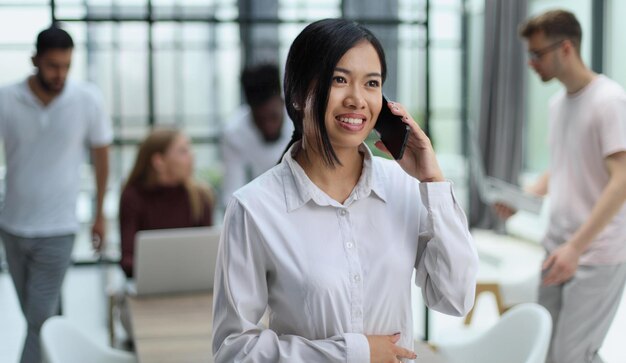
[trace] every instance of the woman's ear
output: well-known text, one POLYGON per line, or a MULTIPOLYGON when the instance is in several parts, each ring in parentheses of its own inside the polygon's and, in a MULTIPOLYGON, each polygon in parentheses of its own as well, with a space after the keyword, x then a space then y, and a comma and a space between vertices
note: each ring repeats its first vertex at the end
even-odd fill
POLYGON ((152 165, 154 169, 157 173, 161 173, 163 172, 165 167, 165 163, 163 157, 163 155, 159 153, 156 153, 152 155, 151 160, 152 165))

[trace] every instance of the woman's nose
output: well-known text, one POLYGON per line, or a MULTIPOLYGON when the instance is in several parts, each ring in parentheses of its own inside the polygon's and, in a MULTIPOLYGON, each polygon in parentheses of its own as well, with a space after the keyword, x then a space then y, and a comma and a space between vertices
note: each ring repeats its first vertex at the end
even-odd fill
POLYGON ((359 109, 364 107, 365 105, 365 100, 361 91, 358 87, 350 87, 349 93, 346 96, 344 100, 344 105, 348 107, 359 109))

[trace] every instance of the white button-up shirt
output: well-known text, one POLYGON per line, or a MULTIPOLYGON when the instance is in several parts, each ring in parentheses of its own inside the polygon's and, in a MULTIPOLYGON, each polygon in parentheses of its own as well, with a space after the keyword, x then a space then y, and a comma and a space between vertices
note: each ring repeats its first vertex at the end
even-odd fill
POLYGON ((464 315, 473 305, 478 260, 462 209, 456 202, 450 183, 421 183, 404 172, 396 162, 372 156, 365 145, 361 149, 365 156, 362 175, 348 199, 342 204, 329 197, 310 180, 291 154, 300 147, 297 142, 278 165, 235 193, 227 208, 219 250, 214 290, 213 350, 216 362, 369 362, 369 348, 366 335, 388 335, 401 332, 399 345, 412 350, 413 345, 410 282, 415 267, 417 285, 421 287, 427 305, 434 310, 455 315, 464 315), (269 311, 269 330, 259 323, 267 307, 269 311))

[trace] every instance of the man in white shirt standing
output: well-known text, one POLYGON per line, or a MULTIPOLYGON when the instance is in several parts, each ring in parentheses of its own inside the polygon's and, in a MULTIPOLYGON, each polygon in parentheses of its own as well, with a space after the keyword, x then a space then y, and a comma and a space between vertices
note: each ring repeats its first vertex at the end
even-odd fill
POLYGON ((92 229, 94 248, 100 249, 104 240, 105 224, 102 208, 108 173, 108 146, 113 138, 110 120, 104 109, 102 97, 93 86, 66 81, 72 58, 73 42, 68 33, 54 25, 38 34, 35 55, 31 58, 37 72, 24 81, 0 88, 0 137, 4 143, 6 159, 6 187, 4 205, 0 213, 0 235, 4 243, 8 265, 27 324, 27 334, 20 363, 40 363, 39 332, 46 319, 59 312, 60 292, 64 276, 70 262, 75 233, 79 227, 75 212, 80 183, 80 172, 88 148, 90 148, 95 171, 97 198, 96 216, 92 229))
POLYGON ((222 193, 222 205, 226 206, 232 194, 238 189, 250 181, 277 164, 290 139, 293 128, 291 122, 284 122, 286 117, 284 103, 281 93, 280 77, 278 68, 272 64, 261 64, 245 68, 241 75, 241 83, 246 99, 247 105, 242 106, 228 122, 221 139, 221 151, 224 164, 224 175, 222 193))
MULTIPOLYGON (((582 31, 579 23, 572 13, 560 10, 553 10, 534 17, 521 26, 520 35, 526 40, 529 56, 529 64, 545 83, 555 78, 566 88, 551 99, 549 111, 549 142, 551 155, 549 169, 529 191, 541 195, 550 194, 550 221, 543 244, 549 254, 543 264, 543 279, 539 293, 539 302, 550 311, 554 324, 552 340, 547 363, 597 363, 602 361, 598 353, 618 307, 626 280, 626 150, 626 94, 620 85, 606 77, 595 73, 585 66, 580 55, 582 31)), ((500 215, 507 217, 512 211, 502 207, 498 209, 500 215)))

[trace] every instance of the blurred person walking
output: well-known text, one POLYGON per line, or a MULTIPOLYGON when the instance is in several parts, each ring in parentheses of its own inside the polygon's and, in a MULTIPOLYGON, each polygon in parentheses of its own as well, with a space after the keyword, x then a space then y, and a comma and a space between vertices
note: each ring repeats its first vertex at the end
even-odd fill
POLYGON ((105 221, 102 209, 108 174, 108 147, 112 140, 111 122, 104 108, 102 96, 93 85, 74 82, 67 79, 71 63, 74 44, 70 34, 55 25, 38 33, 36 51, 31 60, 37 72, 23 81, 0 88, 0 138, 4 143, 6 162, 6 189, 4 205, 0 213, 0 235, 4 243, 8 266, 27 325, 27 332, 20 363, 41 363, 39 338, 40 328, 46 319, 60 311, 60 292, 65 273, 71 261, 71 254, 75 236, 79 226, 75 211, 80 186, 81 168, 90 150, 95 170, 96 198, 95 218, 92 228, 94 248, 99 251, 105 242, 105 221))
MULTIPOLYGON (((551 312, 554 328, 547 363, 594 363, 603 362, 598 353, 618 308, 626 280, 626 153, 626 94, 621 86, 603 75, 596 74, 583 63, 580 53, 582 33, 580 25, 574 14, 561 10, 552 10, 532 18, 520 26, 520 34, 527 43, 530 67, 546 82, 556 78, 565 88, 549 101, 549 140, 551 156, 549 168, 530 189, 534 194, 550 196, 550 215, 548 229, 543 241, 548 255, 542 266, 542 281, 539 291, 539 302, 551 312)), ((515 211, 501 205, 496 208, 499 215, 506 218, 515 211)))
POLYGON ((224 165, 224 172, 222 200, 224 208, 235 191, 277 164, 286 146, 289 142, 293 129, 292 122, 286 122, 284 101, 281 95, 280 77, 278 67, 273 64, 260 64, 246 67, 241 74, 241 85, 243 89, 247 104, 241 106, 227 123, 221 139, 221 153, 224 165))

